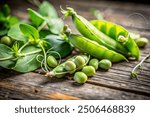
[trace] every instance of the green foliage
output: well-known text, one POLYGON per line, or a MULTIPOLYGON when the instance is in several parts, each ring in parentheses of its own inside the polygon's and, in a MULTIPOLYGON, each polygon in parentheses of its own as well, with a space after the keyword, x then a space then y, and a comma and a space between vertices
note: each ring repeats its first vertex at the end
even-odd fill
POLYGON ((52 6, 49 2, 45 1, 40 5, 39 10, 39 12, 42 16, 50 18, 58 18, 57 12, 53 6, 53 4, 52 6))
POLYGON ((19 22, 18 18, 14 16, 12 16, 10 15, 11 11, 8 5, 6 3, 0 10, 0 36, 3 36, 7 34, 7 30, 8 31, 10 27, 19 22))
MULTIPOLYGON (((52 51, 58 52, 62 58, 63 57, 64 57, 71 53, 72 49, 71 45, 67 42, 64 41, 63 38, 59 37, 61 36, 53 35, 52 34, 47 36, 45 37, 47 38, 43 39, 50 43, 52 47, 52 51)), ((57 54, 53 53, 52 55, 56 57, 56 58, 60 58, 59 57, 57 54)))
POLYGON ((20 26, 19 26, 21 31, 25 36, 29 38, 29 40, 33 41, 39 39, 39 34, 38 30, 33 27, 33 26, 26 24, 20 24, 20 26))
POLYGON ((63 21, 61 21, 63 20, 59 18, 55 18, 53 19, 47 20, 48 26, 50 31, 54 34, 60 34, 62 32, 64 25, 63 21))
POLYGON ((33 24, 34 25, 37 27, 38 27, 45 21, 44 17, 37 12, 29 8, 28 11, 29 17, 33 24))
POLYGON ((10 68, 14 63, 13 58, 14 60, 14 52, 11 50, 12 49, 7 46, 3 44, 0 44, 0 66, 6 68, 10 68))
POLYGON ((25 47, 22 51, 22 54, 23 52, 25 56, 20 57, 17 61, 15 65, 12 69, 17 71, 19 72, 23 72, 23 73, 27 72, 32 71, 40 67, 40 62, 37 61, 37 56, 41 54, 40 53, 42 50, 39 48, 34 47, 36 46, 29 46, 25 47))
POLYGON ((26 42, 27 38, 23 35, 19 27, 20 23, 18 23, 14 25, 9 29, 8 34, 8 36, 15 40, 20 41, 26 42))

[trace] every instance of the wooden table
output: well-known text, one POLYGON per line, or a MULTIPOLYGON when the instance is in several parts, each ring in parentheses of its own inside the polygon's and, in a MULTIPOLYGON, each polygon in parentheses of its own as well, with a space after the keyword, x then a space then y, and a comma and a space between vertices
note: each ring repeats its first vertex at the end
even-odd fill
MULTIPOLYGON (((137 61, 124 62, 113 64, 113 67, 107 72, 100 70, 98 70, 94 77, 90 78, 87 83, 79 86, 75 85, 73 80, 63 79, 55 79, 57 78, 49 79, 43 75, 37 72, 32 72, 24 74, 20 74, 13 71, 8 70, 4 69, 0 69, 0 99, 150 99, 150 59, 147 59, 143 65, 143 72, 138 72, 139 76, 139 80, 134 79, 130 79, 130 72, 137 63, 137 61)), ((127 2, 88 0, 51 0, 52 4, 56 7, 59 12, 60 17, 61 15, 59 10, 59 6, 62 5, 63 9, 66 6, 70 6, 77 10, 79 14, 83 16, 89 20, 96 18, 90 14, 89 9, 94 7, 100 10, 104 15, 105 19, 122 25, 131 31, 140 33, 141 35, 150 39, 150 4, 131 3, 127 2)), ((12 13, 22 19, 28 19, 26 8, 31 7, 34 9, 38 9, 25 1, 15 0, 18 2, 10 2, 12 9, 12 13)), ((150 42, 147 47, 141 50, 141 59, 146 56, 146 54, 150 52, 150 42)), ((77 32, 74 27, 70 19, 66 19, 65 22, 72 28, 73 32, 77 32)))

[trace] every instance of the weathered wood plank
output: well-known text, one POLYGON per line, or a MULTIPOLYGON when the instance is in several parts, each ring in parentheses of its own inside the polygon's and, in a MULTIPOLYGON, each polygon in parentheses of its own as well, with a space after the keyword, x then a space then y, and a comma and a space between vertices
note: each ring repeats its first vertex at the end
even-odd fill
MULTIPOLYGON (((101 87, 93 85, 87 83, 84 85, 75 85, 73 80, 59 79, 48 79, 41 75, 34 73, 28 73, 26 74, 22 74, 15 76, 7 77, 7 78, 0 81, 0 97, 18 99, 64 99, 149 99, 150 97, 127 92, 123 91, 116 90, 104 87, 101 87)), ((2 77, 1 75, 0 78, 2 77)))

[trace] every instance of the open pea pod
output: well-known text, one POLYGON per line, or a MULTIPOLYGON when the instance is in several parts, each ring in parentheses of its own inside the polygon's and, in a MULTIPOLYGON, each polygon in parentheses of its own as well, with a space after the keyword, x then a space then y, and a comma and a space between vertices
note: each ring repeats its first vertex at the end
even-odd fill
POLYGON ((112 62, 119 62, 124 60, 128 61, 123 55, 118 53, 103 46, 98 44, 97 42, 90 40, 87 38, 79 35, 71 34, 69 37, 69 41, 77 48, 82 51, 87 53, 101 60, 102 59, 108 59, 112 62))
POLYGON ((135 57, 136 60, 139 60, 140 54, 139 48, 138 47, 134 40, 130 37, 129 33, 126 29, 121 26, 114 23, 103 20, 92 20, 91 22, 97 29, 110 37, 115 40, 119 42, 131 53, 131 57, 135 57))
POLYGON ((79 32, 85 37, 93 41, 97 42, 97 43, 106 47, 111 50, 115 51, 122 54, 127 57, 129 56, 129 54, 127 50, 123 45, 118 42, 112 39, 107 35, 100 31, 87 20, 83 17, 77 14, 74 10, 75 9, 73 9, 69 7, 67 7, 67 10, 63 10, 62 8, 62 13, 63 13, 65 17, 71 16, 74 24, 75 24, 76 27, 79 32))

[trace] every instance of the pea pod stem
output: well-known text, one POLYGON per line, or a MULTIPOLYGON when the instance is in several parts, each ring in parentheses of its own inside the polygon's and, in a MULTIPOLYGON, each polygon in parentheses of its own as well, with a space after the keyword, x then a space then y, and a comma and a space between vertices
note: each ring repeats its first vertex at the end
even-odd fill
POLYGON ((11 56, 4 58, 0 58, 0 62, 1 61, 9 60, 15 58, 12 56, 11 56))
POLYGON ((46 59, 47 59, 46 53, 44 48, 42 44, 40 42, 39 44, 43 52, 44 56, 44 69, 47 71, 49 71, 47 65, 48 67, 47 63, 46 59))
POLYGON ((48 23, 45 21, 38 27, 38 31, 42 30, 46 25, 48 23))
POLYGON ((29 41, 23 45, 18 51, 19 54, 30 42, 31 41, 29 41))
MULTIPOLYGON (((27 56, 41 52, 43 51, 41 50, 36 50, 38 51, 34 51, 26 53, 20 53, 16 55, 18 56, 15 57, 19 57, 27 56)), ((3 61, 13 59, 15 58, 14 56, 8 56, 10 57, 2 58, 1 57, 0 61, 3 61)))
POLYGON ((141 62, 140 62, 135 66, 131 72, 131 78, 135 78, 138 79, 138 76, 136 72, 138 68, 140 68, 143 62, 150 57, 150 52, 148 55, 141 60, 141 62))
POLYGON ((41 50, 36 50, 38 51, 34 51, 27 53, 22 53, 18 54, 19 57, 26 56, 27 56, 41 52, 43 51, 41 50))

